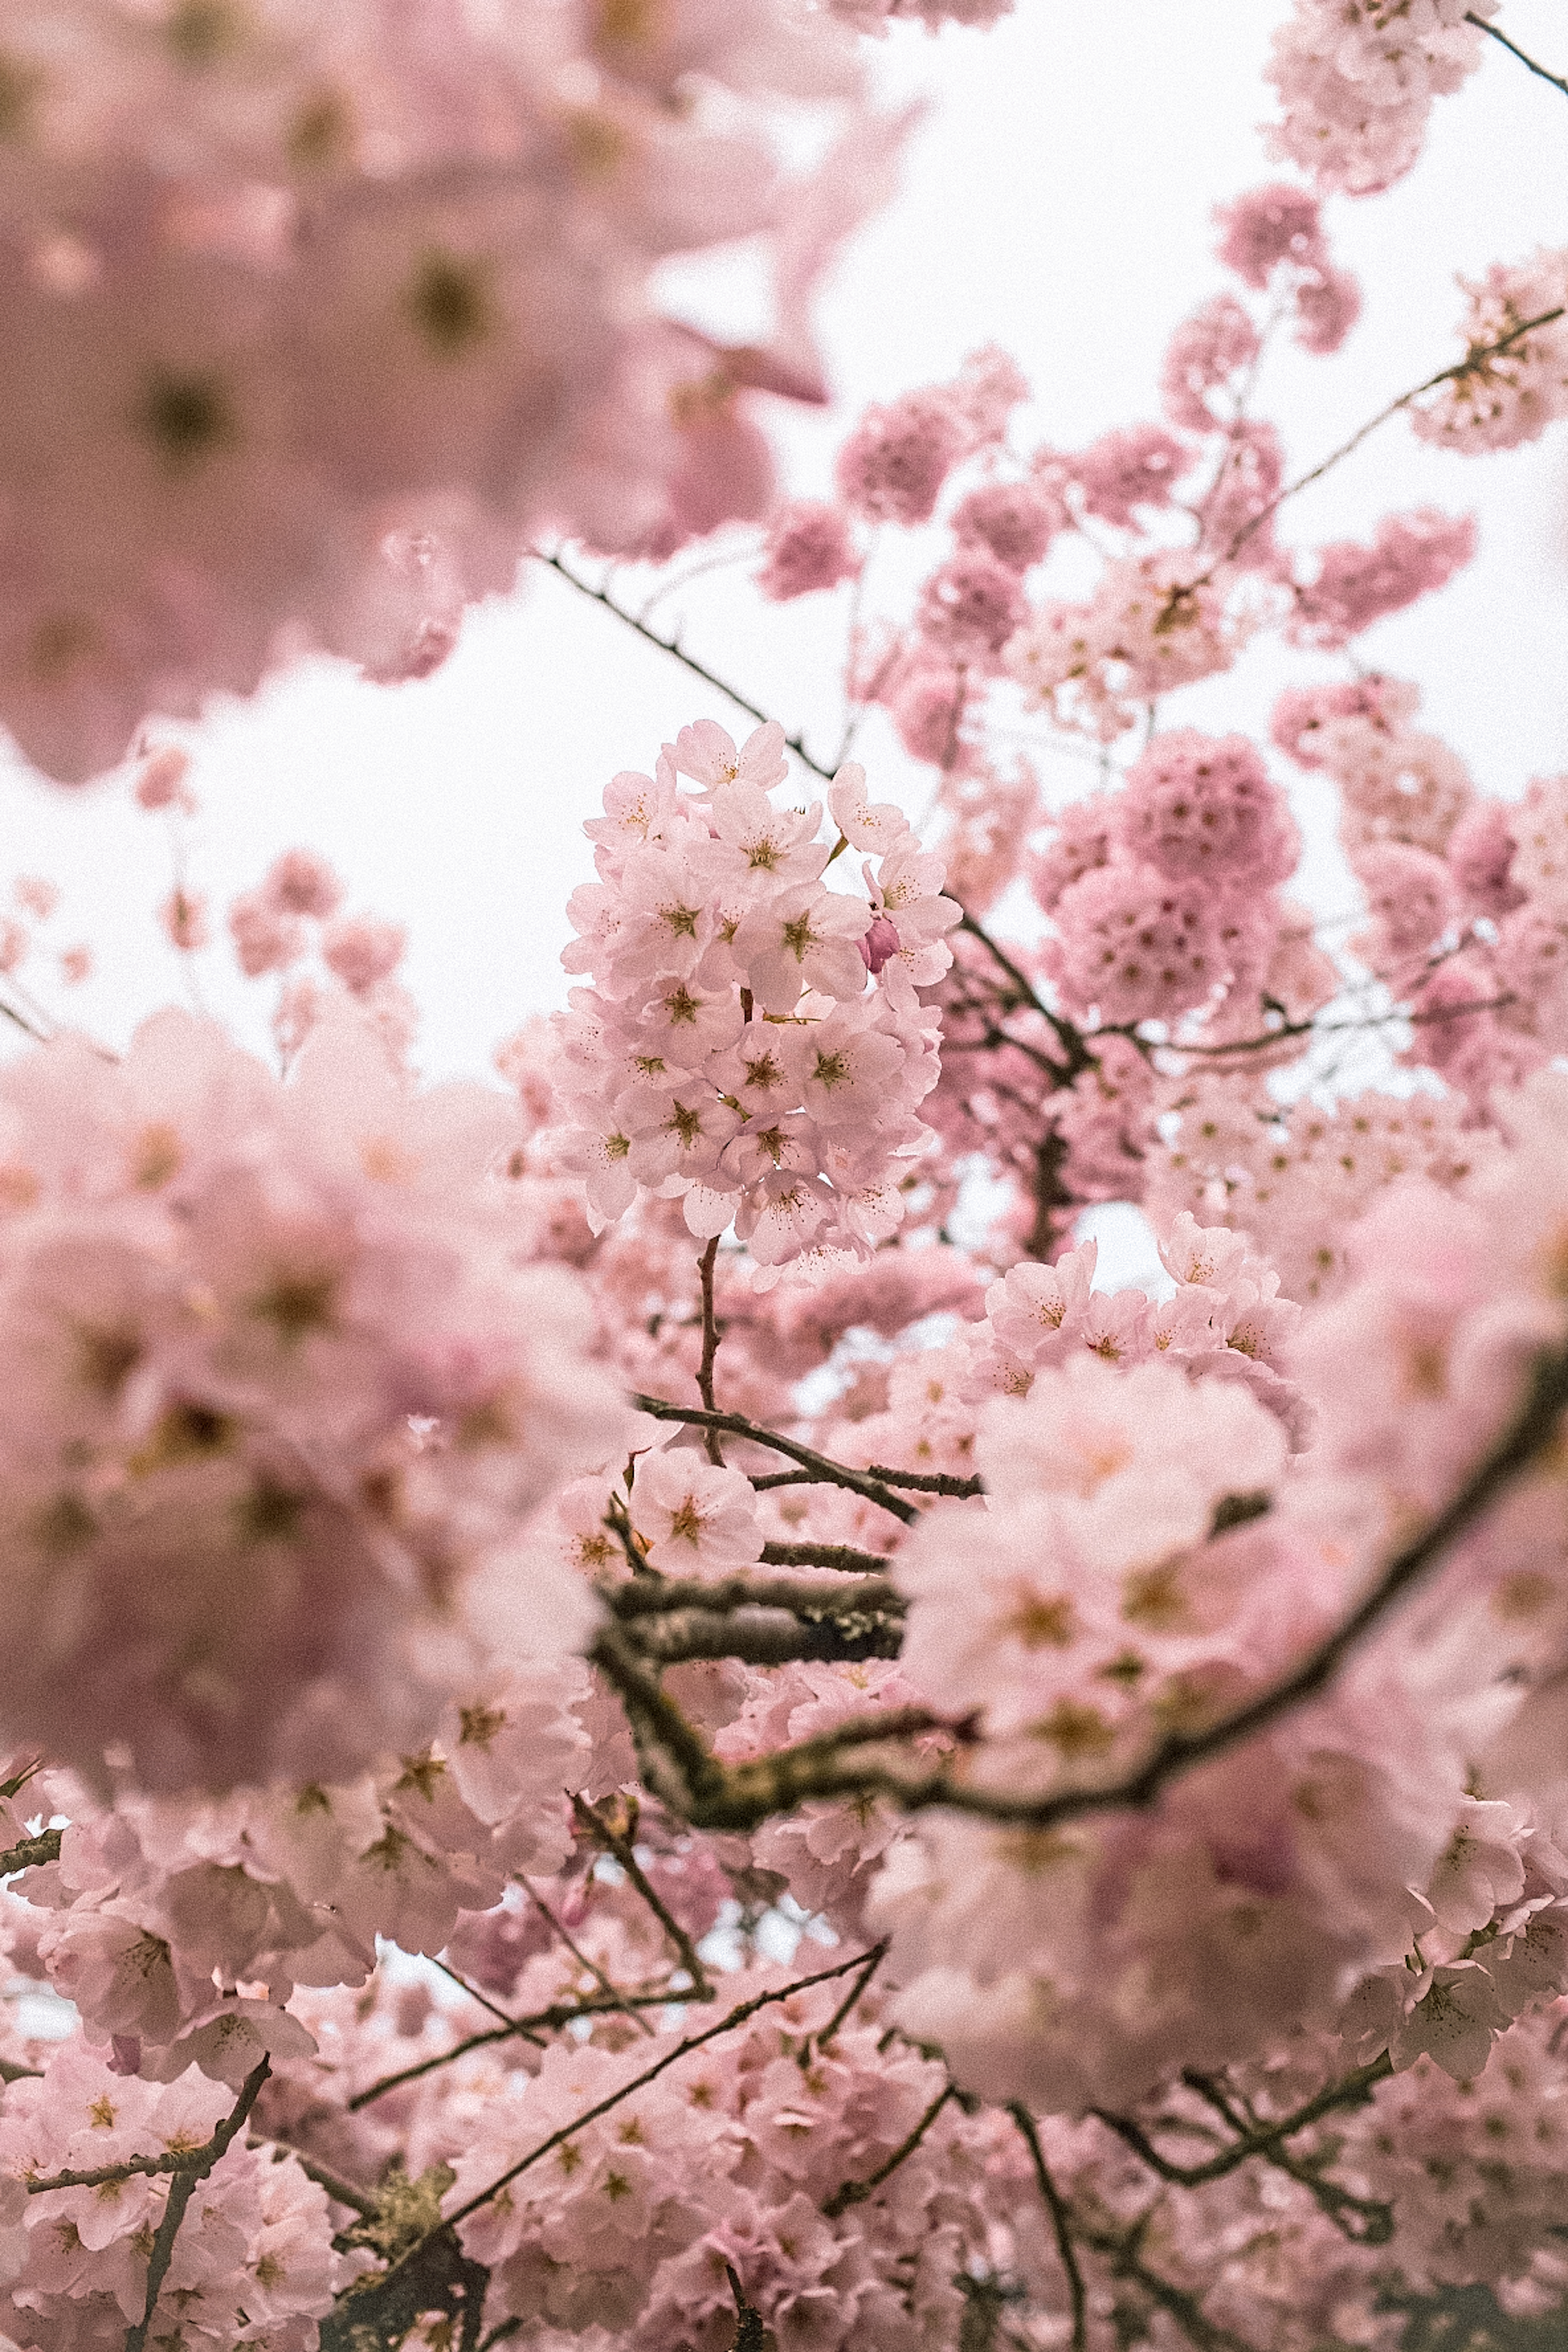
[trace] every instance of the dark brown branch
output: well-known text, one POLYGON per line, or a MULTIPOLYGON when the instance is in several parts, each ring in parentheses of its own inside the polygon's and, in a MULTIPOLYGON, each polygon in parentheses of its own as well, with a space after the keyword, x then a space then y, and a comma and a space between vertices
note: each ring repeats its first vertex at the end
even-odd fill
MULTIPOLYGON (((1392 2240, 1395 2226, 1394 2209, 1387 2200, 1363 2197, 1328 2178, 1323 2168, 1326 2158, 1305 2158, 1293 2156, 1280 2143, 1256 2150, 1261 2160, 1286 2174, 1306 2190, 1335 2228, 1354 2243, 1383 2246, 1392 2240)), ((1193 2070, 1183 2070, 1183 2082, 1220 2116, 1234 2133, 1246 2137, 1259 2128, 1256 2116, 1237 2106, 1220 2081, 1193 2070)))
POLYGON ((882 1481, 908 1487, 915 1491, 958 1498, 968 1498, 985 1494, 984 1481, 977 1475, 963 1476, 952 1474, 906 1472, 879 1465, 872 1465, 870 1475, 882 1481))
POLYGON ((663 1667, 695 1660, 732 1659, 753 1665, 769 1666, 804 1661, 853 1663, 871 1657, 893 1659, 901 1654, 903 1624, 873 1612, 815 1622, 795 1612, 743 1608, 727 1613, 695 1608, 636 1620, 632 1638, 640 1654, 663 1667))
POLYGON ((251 2147, 264 2150, 269 2147, 285 2152, 297 2163, 307 2177, 325 2189, 330 2199, 366 2218, 373 2217, 379 2210, 379 2201, 376 2197, 287 2140, 263 2137, 251 2138, 246 2144, 251 2147))
POLYGON ((1068 2284, 1071 2308, 1071 2352, 1085 2352, 1087 2341, 1087 2304, 1083 2279, 1071 2233, 1071 2213, 1045 2161, 1034 2119, 1021 2102, 1009 2104, 1009 2112, 1029 2149, 1040 2194, 1050 2215, 1057 2249, 1068 2284))
POLYGON ((1555 75, 1533 59, 1496 26, 1471 11, 1467 11, 1465 21, 1496 41, 1537 77, 1568 96, 1568 77, 1555 75))
POLYGON ((931 2103, 906 2138, 873 2173, 862 2180, 846 2180, 821 2207, 825 2218, 836 2219, 852 2205, 863 2201, 899 2168, 916 2148, 945 2107, 957 2095, 956 2086, 949 2081, 931 2103))
POLYGON ((856 1575, 852 1580, 827 1585, 800 1580, 738 1573, 707 1583, 699 1579, 657 1580, 644 1574, 602 1591, 605 1605, 622 1622, 695 1607, 721 1612, 745 1607, 788 1611, 811 1621, 868 1613, 899 1613, 906 1607, 905 1598, 886 1576, 856 1575))
POLYGON ((58 1828, 47 1830, 37 1836, 23 1840, 0 1854, 0 1877, 57 1860, 60 1850, 62 1831, 58 1828))
POLYGON ((737 2326, 731 2352, 765 2352, 769 2340, 769 2331, 766 2330, 761 2313, 747 2300, 735 2266, 727 2261, 725 2266, 727 2279, 737 2306, 737 2326))
MULTIPOLYGON (((851 1546, 801 1542, 769 1542, 763 1545, 761 1558, 764 1565, 788 1567, 819 1567, 847 1574, 882 1576, 889 1564, 885 1555, 871 1553, 851 1546)), ((880 1479, 897 1477, 898 1474, 875 1471, 869 1474, 880 1479)))
POLYGON ((1394 2067, 1386 2051, 1375 2060, 1319 2093, 1282 2119, 1241 2134, 1215 2157, 1193 2167, 1180 2165, 1165 2157, 1134 2118, 1096 2107, 1089 2111, 1120 2137, 1161 2179, 1184 2187, 1196 2187, 1226 2176, 1254 2157, 1266 2157, 1334 2109, 1364 2104, 1378 2084, 1391 2075, 1394 2067))
POLYGON ((830 1733, 728 1769, 721 1765, 611 1628, 602 1633, 594 1655, 620 1689, 634 1724, 674 1767, 686 1793, 675 1802, 698 1827, 745 1831, 810 1799, 882 1795, 908 1811, 939 1805, 988 1820, 1043 1828, 1077 1818, 1152 1804, 1168 1781, 1263 1731, 1326 1689, 1347 1657, 1448 1549, 1551 1443, 1568 1399, 1567 1350, 1537 1359, 1523 1404, 1508 1430, 1441 1511, 1395 1556, 1355 1609, 1290 1672, 1251 1699, 1197 1731, 1168 1730, 1139 1766, 1118 1781, 1061 1789, 1042 1797, 1009 1796, 956 1780, 947 1765, 916 1777, 881 1764, 845 1764, 843 1747, 894 1738, 893 1718, 858 1717, 830 1733))
POLYGON ((870 1500, 909 1525, 918 1519, 918 1510, 864 1473, 835 1462, 800 1442, 773 1432, 740 1415, 682 1407, 639 1392, 632 1400, 639 1409, 656 1418, 677 1421, 696 1428, 710 1428, 759 1444, 800 1464, 817 1479, 836 1484, 870 1500))
POLYGON ((244 2126, 270 2072, 270 2060, 265 2053, 244 2083, 233 2109, 201 2148, 187 2152, 172 2184, 149 2258, 144 2309, 141 2319, 127 2330, 124 2352, 144 2352, 148 2332, 172 2258, 174 2243, 191 2198, 200 2181, 211 2172, 244 2126))
POLYGON ((226 2149, 248 2113, 270 2068, 266 2059, 247 2080, 248 2098, 242 2090, 243 2108, 238 2107, 219 2125, 210 2139, 195 2147, 151 2156, 131 2157, 99 2168, 66 2171, 42 2178, 30 2178, 26 2184, 28 2195, 37 2195, 63 2189, 95 2188, 140 2177, 178 2176, 188 2173, 198 2179, 205 2176, 226 2149))
POLYGON ((1040 1015, 1051 1029, 1067 1058, 1067 1066, 1059 1073, 1061 1083, 1093 1065, 1093 1058, 1086 1047, 1082 1035, 1072 1024, 1051 1010, 1041 999, 1024 972, 974 917, 965 911, 957 927, 982 945, 1016 990, 1018 1003, 1040 1015))

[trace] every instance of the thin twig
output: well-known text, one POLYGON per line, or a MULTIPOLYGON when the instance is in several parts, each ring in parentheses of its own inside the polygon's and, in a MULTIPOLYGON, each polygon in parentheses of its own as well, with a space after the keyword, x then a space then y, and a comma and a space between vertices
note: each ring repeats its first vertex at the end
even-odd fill
POLYGON ((189 2152, 172 2181, 149 2257, 144 2309, 141 2319, 127 2330, 124 2352, 143 2352, 148 2332, 171 2261, 174 2243, 188 2204, 199 2182, 211 2172, 244 2126, 270 2072, 270 2061, 266 2053, 243 2084, 234 2107, 203 2147, 189 2152))
POLYGON ((1326 2115, 1341 2107, 1364 2104, 1378 2083, 1392 2075, 1393 2063, 1386 2051, 1376 2059, 1319 2093, 1283 2118, 1243 2134, 1216 2156, 1197 2166, 1182 2166, 1165 2157, 1134 2118, 1097 2107, 1089 2111, 1116 2134, 1156 2176, 1176 2185, 1193 2187, 1224 2177, 1255 2156, 1265 2156, 1326 2115))
POLYGON ((1542 79, 1564 94, 1568 96, 1568 77, 1555 75, 1533 59, 1497 26, 1471 11, 1467 11, 1465 21, 1495 40, 1528 68, 1531 74, 1542 79))
POLYGON ((246 2145, 254 2149, 264 2150, 271 2148, 292 2158, 309 2179, 324 2189, 330 2199, 366 2218, 373 2217, 380 2210, 378 2199, 288 2141, 264 2137, 249 2138, 246 2145))
POLYGON ((374 2082, 347 2101, 347 2112, 354 2113, 392 2091, 422 2078, 476 2049, 491 2046, 513 2038, 536 2039, 529 2029, 543 2028, 553 2031, 570 2025, 579 2020, 622 2011, 629 2008, 668 2008, 673 1998, 667 1990, 647 1994, 616 1994, 613 2000, 596 1995, 554 2005, 510 2026, 478 2032, 374 2082))
POLYGON ((579 1823, 603 1844, 666 1932, 691 1981, 692 1998, 703 2001, 715 1997, 704 1962, 688 1931, 680 1924, 649 1880, 637 1859, 632 1843, 606 1821, 597 1807, 588 1804, 578 1791, 571 1794, 572 1810, 579 1823))
MULTIPOLYGON (((535 548, 528 551, 580 594, 601 605, 647 643, 674 658, 761 725, 770 723, 768 713, 686 651, 677 640, 666 638, 646 625, 634 614, 570 568, 559 555, 535 548)), ((831 782, 835 772, 823 766, 810 754, 800 733, 786 738, 786 745, 810 772, 823 781, 831 782)))
POLYGON ((525 1877, 518 1876, 518 1883, 562 1943, 584 1969, 595 1979, 612 2007, 622 2009, 641 2032, 649 2038, 654 2038, 653 2030, 635 2008, 628 2005, 604 1970, 582 1950, 555 1914, 525 1877))
POLYGON ((470 1982, 446 1960, 437 1958, 433 1964, 474 2001, 499 2021, 509 2033, 518 2033, 538 2046, 544 2046, 539 2036, 521 2025, 470 1982))
MULTIPOLYGON (((696 1379, 704 1408, 710 1416, 716 1414, 714 1370, 720 1337, 715 1316, 714 1276, 719 1236, 714 1235, 697 1259, 701 1287, 703 1346, 696 1379)), ((716 1467, 725 1466, 719 1431, 710 1424, 705 1431, 705 1446, 710 1463, 716 1467)))
POLYGON ((872 1501, 908 1525, 919 1518, 918 1510, 864 1473, 836 1462, 796 1440, 781 1435, 741 1415, 686 1408, 640 1392, 632 1400, 639 1409, 656 1418, 677 1421, 697 1428, 710 1428, 758 1443, 800 1464, 819 1480, 836 1484, 872 1501))
POLYGON ((866 1956, 863 1969, 823 2030, 814 2037, 816 2050, 820 2053, 831 2044, 840 2029, 863 1997, 887 1952, 889 1943, 885 1939, 871 1949, 866 1956))
POLYGON ((862 1952, 786 1986, 764 1991, 735 2006, 725 2018, 696 2033, 685 2036, 635 2076, 544 2138, 496 2179, 465 2201, 405 2250, 377 2284, 382 2287, 413 2266, 430 2242, 483 2208, 524 2173, 594 2121, 644 2087, 690 2053, 739 2027, 765 2009, 863 1968, 870 1955, 862 1952))
POLYGON ((1462 360, 1437 373, 1394 399, 1326 457, 1288 484, 1239 529, 1227 548, 1207 572, 1187 584, 1181 593, 1189 596, 1209 583, 1219 565, 1231 563, 1241 547, 1288 501, 1353 454, 1371 435, 1428 392, 1471 373, 1490 360, 1501 356, 1528 334, 1563 317, 1565 306, 1559 306, 1518 326, 1489 346, 1472 346, 1462 360))
POLYGON ((825 2218, 835 2219, 850 2207, 869 2198, 914 2152, 947 2104, 957 2095, 956 2085, 949 2081, 933 2100, 904 2140, 873 2173, 862 2180, 847 2180, 821 2206, 825 2218))
POLYGON ((1059 2254, 1069 2286, 1072 2318, 1071 2352, 1085 2352, 1087 2341, 1087 2306, 1084 2282, 1071 2234, 1071 2213, 1046 2163, 1034 2120, 1023 2104, 1014 2102, 1008 2110, 1030 2150, 1038 2185, 1049 2213, 1059 2254))

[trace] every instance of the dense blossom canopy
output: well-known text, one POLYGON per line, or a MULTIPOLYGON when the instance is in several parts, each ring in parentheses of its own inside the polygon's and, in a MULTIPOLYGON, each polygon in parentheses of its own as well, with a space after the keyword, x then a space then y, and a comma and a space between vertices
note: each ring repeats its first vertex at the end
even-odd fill
MULTIPOLYGON (((1293 532, 1296 456, 1256 404, 1272 341, 1328 360, 1361 313, 1324 204, 1390 185, 1500 26, 1498 0, 1299 0, 1273 46, 1275 179, 1219 208, 1217 289, 1170 333, 1155 415, 1067 449, 1000 345, 847 419, 826 484, 778 480, 760 401, 825 398, 807 306, 831 250, 884 194, 904 121, 870 110, 862 46, 900 15, 983 28, 1000 0, 497 1, 35 0, 0 10, 0 276, 6 309, 0 716, 43 770, 78 781, 116 761, 176 845, 161 928, 190 973, 215 952, 269 993, 270 1063, 195 1008, 153 1012, 120 1055, 47 1018, 31 991, 59 894, 18 873, 0 933, 0 2352, 1409 2352, 1443 2340, 1546 2346, 1568 2312, 1568 775, 1492 798, 1359 641, 1472 560, 1474 519, 1424 505, 1315 547, 1293 532), (604 783, 570 902, 566 1009, 517 1028, 488 1083, 421 1084, 402 926, 360 908, 324 857, 295 847, 219 908, 192 873, 193 762, 152 726, 314 643, 390 677, 423 674, 528 551, 705 680, 711 704, 604 783), (841 596, 847 725, 831 763, 622 598, 619 570, 727 533, 766 608, 841 596), (658 310, 656 262, 747 236, 773 271, 771 339, 720 347, 658 310), (1270 637, 1291 667, 1263 740, 1180 704, 1270 637), (1112 1285, 1084 1212, 1140 1212, 1160 1271, 1112 1285), (1322 922, 1302 844, 1331 808, 1354 916, 1322 922), (925 780, 916 820, 860 739, 877 711, 925 780), (1049 790, 1020 740, 1086 762, 1094 790, 1049 790)), ((1568 411, 1568 255, 1539 249, 1467 283, 1463 352, 1375 418, 1463 455, 1518 447, 1568 411)))

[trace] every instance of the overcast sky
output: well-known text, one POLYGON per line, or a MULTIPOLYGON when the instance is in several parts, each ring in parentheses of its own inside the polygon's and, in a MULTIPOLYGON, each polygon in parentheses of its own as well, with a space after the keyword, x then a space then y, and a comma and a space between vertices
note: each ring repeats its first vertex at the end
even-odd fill
MULTIPOLYGON (((822 486, 835 442, 861 403, 950 373, 975 344, 998 340, 1016 354, 1036 389, 1023 434, 1071 448, 1113 425, 1153 416, 1160 352, 1173 325, 1221 281, 1211 257, 1213 204, 1273 173, 1256 128, 1270 109, 1260 74, 1277 0, 1019 0, 1019 15, 990 33, 901 31, 875 58, 888 102, 924 90, 933 110, 910 152, 902 198, 854 244, 825 293, 819 318, 838 399, 827 417, 789 416, 784 429, 797 488, 822 486)), ((615 769, 650 765, 660 741, 699 715, 740 726, 722 699, 547 578, 472 615, 457 655, 430 681, 386 690, 325 663, 291 674, 250 704, 219 708, 192 735, 203 814, 188 833, 188 880, 223 902, 295 842, 321 847, 351 882, 351 905, 405 921, 412 936, 408 976, 424 1010, 418 1061, 431 1074, 484 1069, 494 1044, 528 1013, 563 1001, 564 898, 591 867, 579 826, 615 769)), ((1425 719, 1457 745, 1486 789, 1514 795, 1531 773, 1567 768, 1563 688, 1568 664, 1568 428, 1513 456, 1474 463, 1421 447, 1397 422, 1295 508, 1294 536, 1364 535, 1383 509, 1428 501, 1480 516, 1481 555, 1450 590, 1361 639, 1361 657, 1422 681, 1425 719)), ((1282 425, 1293 470, 1329 450, 1392 395, 1456 356, 1457 273, 1568 241, 1568 102, 1492 47, 1463 94, 1439 103, 1424 161, 1389 196, 1327 207, 1335 255, 1361 275, 1367 308, 1344 353, 1324 363, 1284 349, 1268 366, 1258 405, 1282 425)), ((120 1043, 144 1012, 181 992, 182 970, 152 922, 171 879, 169 838, 117 785, 68 796, 16 770, 0 773, 1 873, 46 871, 66 887, 59 942, 85 936, 99 955, 94 979, 69 997, 41 984, 57 1008, 120 1043)), ((715 667, 826 749, 837 733, 841 600, 821 597, 785 613, 750 606, 740 571, 695 583, 659 609, 715 667)), ((1280 682, 1337 670, 1267 650, 1165 708, 1166 720, 1259 728, 1280 682)), ((1521 45, 1568 68, 1565 0, 1507 0, 1501 20, 1521 45)), ((223 946, 197 961, 205 999, 260 1037, 266 991, 238 985, 223 946)), ((877 790, 919 793, 919 777, 873 731, 877 790)))

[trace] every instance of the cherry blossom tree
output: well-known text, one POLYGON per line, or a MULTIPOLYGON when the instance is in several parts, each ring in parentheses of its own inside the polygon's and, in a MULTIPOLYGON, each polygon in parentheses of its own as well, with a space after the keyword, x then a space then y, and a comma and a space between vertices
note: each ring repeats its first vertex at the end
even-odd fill
POLYGON ((795 495, 768 437, 770 401, 826 401, 810 297, 835 248, 885 196, 907 120, 873 103, 865 50, 895 15, 983 39, 992 0, 604 2, 30 0, 0 15, 6 337, 0 719, 56 783, 110 769, 177 845, 162 930, 189 968, 224 955, 267 995, 270 1060, 194 1009, 152 1009, 123 1055, 53 1020, 28 979, 58 909, 47 877, 17 874, 0 938, 0 2341, 18 2348, 656 2352, 1306 2352, 1562 2341, 1568 2184, 1568 775, 1492 798, 1356 642, 1471 561, 1474 520, 1427 506, 1306 545, 1291 502, 1373 434, 1408 430, 1463 457, 1519 446, 1568 415, 1568 253, 1505 255, 1463 292, 1458 338, 1336 450, 1293 452, 1257 404, 1271 342, 1329 359, 1372 300, 1333 257, 1329 199, 1373 197, 1404 173, 1490 44, 1563 91, 1487 0, 1296 0, 1270 67, 1278 178, 1220 208, 1212 289, 1171 331, 1155 417, 1056 448, 1000 343, 844 421, 830 496, 795 495), (191 763, 162 724, 317 646, 390 679, 438 665, 472 600, 542 568, 689 673, 693 721, 605 782, 570 907, 569 1009, 522 1020, 486 1083, 421 1084, 403 935, 304 846, 217 908, 185 846, 191 763), (779 713, 653 621, 660 583, 738 557, 760 610, 840 593, 843 713, 779 713), (756 236, 775 289, 768 341, 720 345, 663 313, 657 262, 756 236), (1178 698, 1264 641, 1322 658, 1279 695, 1267 738, 1197 726, 1178 698), (1357 914, 1336 926, 1303 881, 1301 814, 1332 804, 1357 914), (1086 1213, 1114 1202, 1145 1220, 1161 1274, 1110 1286, 1086 1213), (918 820, 859 757, 876 723, 926 776, 918 820), (1047 792, 1042 749, 1079 757, 1091 789, 1047 792))

